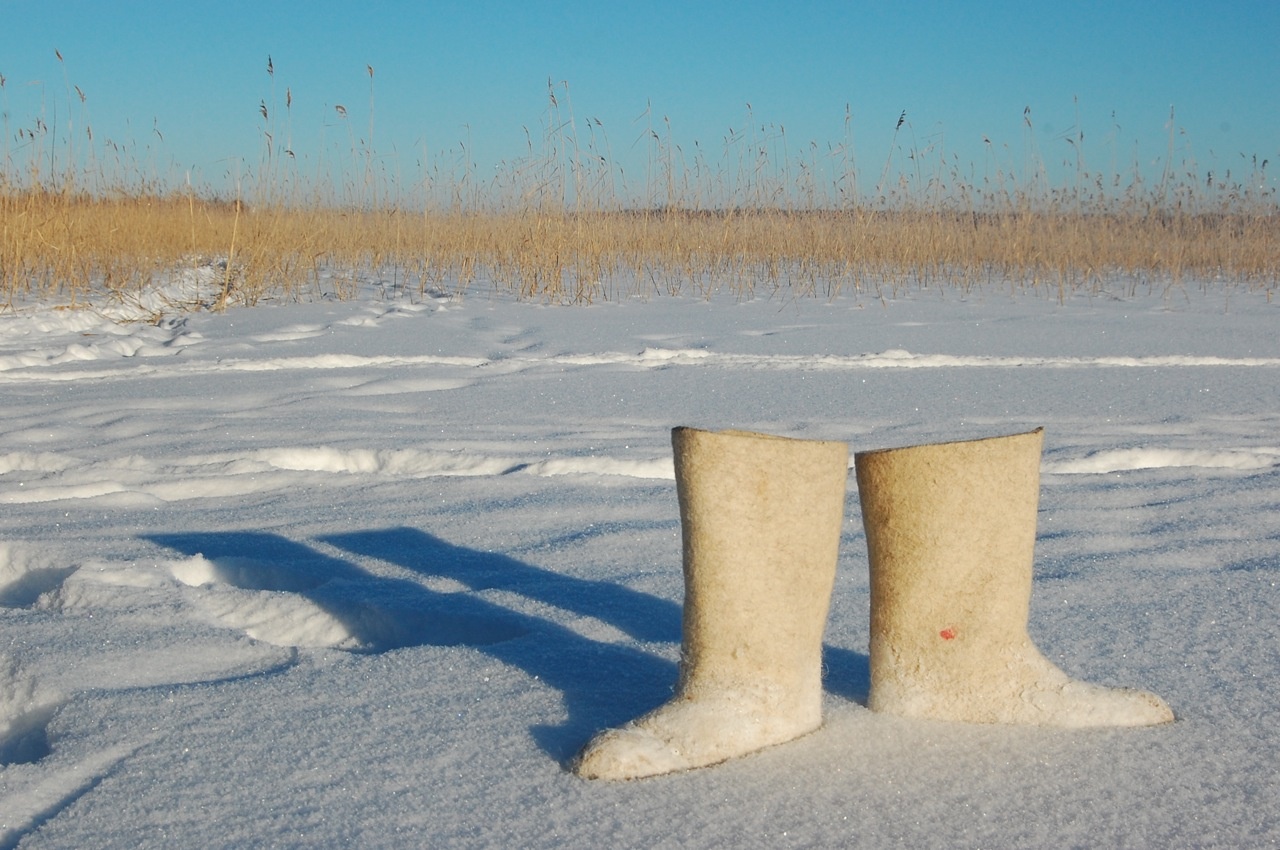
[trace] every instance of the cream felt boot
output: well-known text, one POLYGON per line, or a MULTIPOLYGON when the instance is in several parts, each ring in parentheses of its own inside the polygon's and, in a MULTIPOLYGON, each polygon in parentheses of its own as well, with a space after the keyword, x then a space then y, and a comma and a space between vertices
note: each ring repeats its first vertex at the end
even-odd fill
POLYGON ((1100 687, 1073 680, 1040 654, 1027 633, 1039 488, 1039 469, 1043 432, 1037 431, 997 438, 858 453, 855 464, 870 561, 871 595, 870 664, 870 709, 906 716, 983 723, 1041 724, 1068 727, 1150 725, 1173 720, 1172 711, 1158 696, 1141 691, 1100 687))
POLYGON ((798 440, 738 431, 711 432, 677 427, 672 435, 682 528, 685 590, 681 671, 674 696, 668 703, 621 727, 599 734, 576 759, 573 770, 584 778, 633 779, 709 765, 802 736, 821 726, 821 645, 834 579, 846 491, 848 448, 844 442, 798 440))

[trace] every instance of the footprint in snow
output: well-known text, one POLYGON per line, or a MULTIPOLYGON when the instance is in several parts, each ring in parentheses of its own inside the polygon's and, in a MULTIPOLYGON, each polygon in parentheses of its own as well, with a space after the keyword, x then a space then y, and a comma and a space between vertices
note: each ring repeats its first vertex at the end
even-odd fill
POLYGON ((0 766, 36 763, 51 752, 47 734, 47 726, 53 714, 61 704, 60 699, 42 691, 33 677, 24 673, 15 660, 5 655, 0 655, 0 766))
POLYGON ((188 587, 188 594, 213 623, 240 631, 256 640, 282 647, 329 647, 361 652, 376 652, 408 646, 484 646, 523 636, 529 630, 515 617, 481 604, 466 594, 436 591, 417 582, 367 573, 355 565, 277 536, 259 532, 156 534, 148 539, 189 555, 169 567, 173 577, 188 587))

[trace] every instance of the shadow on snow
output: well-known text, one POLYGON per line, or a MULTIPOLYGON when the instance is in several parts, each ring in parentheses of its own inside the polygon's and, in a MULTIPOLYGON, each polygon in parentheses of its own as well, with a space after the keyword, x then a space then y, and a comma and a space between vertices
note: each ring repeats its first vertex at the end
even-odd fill
MULTIPOLYGON (((427 578, 447 578, 467 589, 459 592, 436 591, 417 581, 374 574, 349 561, 271 533, 239 531, 148 535, 144 538, 190 556, 201 555, 212 564, 218 580, 243 589, 297 593, 342 623, 366 653, 421 646, 470 646, 527 673, 562 693, 568 718, 561 726, 533 725, 529 730, 541 748, 556 760, 567 760, 595 731, 621 723, 669 699, 677 674, 676 664, 632 646, 594 640, 547 619, 515 611, 477 595, 484 590, 508 592, 609 624, 639 642, 680 642, 680 605, 615 583, 563 575, 503 555, 456 546, 415 528, 391 528, 322 537, 320 541, 353 555, 381 560, 427 578)), ((870 680, 866 655, 828 646, 823 655, 829 691, 865 705, 870 680)))

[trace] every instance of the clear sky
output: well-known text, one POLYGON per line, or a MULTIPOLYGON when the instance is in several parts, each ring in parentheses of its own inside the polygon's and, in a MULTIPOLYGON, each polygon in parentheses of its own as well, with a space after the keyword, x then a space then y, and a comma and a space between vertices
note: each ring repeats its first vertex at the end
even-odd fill
POLYGON ((1280 164, 1280 3, 1275 0, 1051 2, 641 2, 367 2, 232 0, 183 2, 0 0, 0 67, 9 162, 27 163, 31 141, 20 133, 40 120, 75 139, 89 126, 97 147, 114 140, 166 179, 189 172, 204 186, 261 168, 264 129, 292 147, 304 168, 351 161, 350 151, 367 147, 372 94, 373 146, 385 171, 413 174, 423 161, 444 168, 461 167, 464 143, 481 178, 528 155, 526 128, 537 149, 549 123, 549 79, 564 122, 572 114, 581 148, 591 140, 633 180, 643 178, 649 153, 647 126, 681 147, 687 165, 697 150, 711 167, 724 170, 731 130, 765 141, 776 163, 781 150, 826 168, 841 145, 851 151, 865 192, 884 172, 913 174, 919 163, 906 155, 917 150, 926 175, 944 161, 977 178, 1000 167, 1020 172, 1037 154, 1056 181, 1070 180, 1080 132, 1086 169, 1128 175, 1135 163, 1156 180, 1168 159, 1171 107, 1175 164, 1193 157, 1199 169, 1241 177, 1265 158, 1269 186, 1280 164))

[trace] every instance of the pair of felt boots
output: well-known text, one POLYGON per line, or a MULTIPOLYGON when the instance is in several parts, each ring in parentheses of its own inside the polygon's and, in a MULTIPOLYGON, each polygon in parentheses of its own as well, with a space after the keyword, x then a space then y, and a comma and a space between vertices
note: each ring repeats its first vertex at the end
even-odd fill
MULTIPOLYGON (((835 574, 846 491, 848 448, 843 442, 790 439, 746 432, 676 428, 672 435, 682 527, 685 589, 682 659, 675 695, 668 703, 625 725, 598 735, 574 761, 573 770, 585 778, 631 779, 705 766, 803 736, 821 726, 821 646, 835 574)), ((1138 690, 1106 688, 1073 680, 1040 653, 1027 634, 1038 499, 1042 430, 1005 437, 858 453, 855 466, 870 563, 870 709, 904 716, 979 723, 1039 724, 1071 727, 1151 725, 1173 720, 1172 711, 1158 696, 1138 690)))

